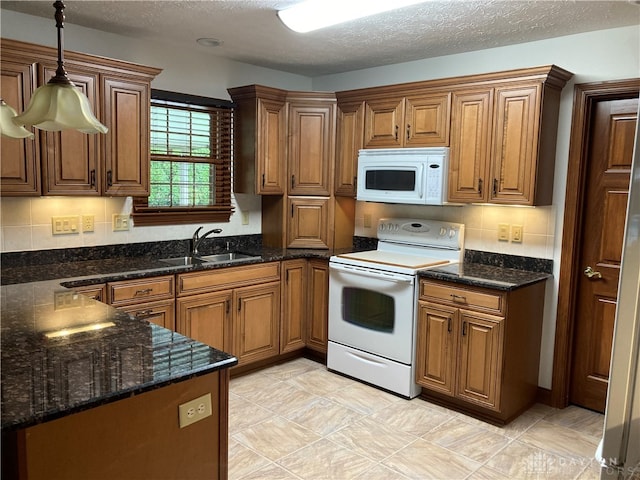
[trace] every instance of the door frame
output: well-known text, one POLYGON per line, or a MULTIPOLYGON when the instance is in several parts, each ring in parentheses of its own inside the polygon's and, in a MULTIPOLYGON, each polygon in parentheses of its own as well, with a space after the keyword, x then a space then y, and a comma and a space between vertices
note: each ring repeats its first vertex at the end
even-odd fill
POLYGON ((579 263, 580 247, 582 240, 583 210, 588 163, 587 158, 591 117, 595 103, 603 100, 614 99, 637 98, 640 93, 640 78, 581 84, 575 84, 565 200, 561 257, 558 293, 551 398, 551 406, 558 408, 568 407, 572 362, 577 290, 582 267, 579 263))

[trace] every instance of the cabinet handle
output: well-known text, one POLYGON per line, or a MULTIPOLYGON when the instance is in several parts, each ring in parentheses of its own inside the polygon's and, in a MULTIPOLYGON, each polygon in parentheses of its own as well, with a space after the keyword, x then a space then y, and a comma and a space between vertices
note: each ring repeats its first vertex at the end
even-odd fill
POLYGON ((92 169, 90 172, 90 185, 91 187, 95 187, 96 185, 96 180, 95 169, 92 169))
POLYGON ((483 180, 484 179, 480 178, 478 180, 478 189, 479 195, 482 195, 483 191, 483 180))
POLYGON ((398 125, 395 125, 395 139, 397 142, 398 138, 398 132, 399 128, 398 125))
POLYGON ((265 185, 265 174, 262 174, 262 187, 266 186, 265 185))
POLYGON ((230 302, 231 304, 230 300, 226 300, 226 315, 228 316, 230 312, 230 302))
POLYGON ((134 296, 138 296, 147 295, 153 291, 153 289, 151 288, 146 288, 148 289, 137 290, 134 295, 134 296))
POLYGON ((450 294, 452 301, 459 303, 467 303, 466 297, 464 296, 454 294, 450 294))
POLYGON ((113 185, 112 176, 112 171, 110 170, 108 171, 107 172, 107 186, 111 187, 113 185))
POLYGON ((467 322, 465 322, 467 321, 463 322, 462 335, 465 336, 466 336, 467 332, 467 322))
POLYGON ((494 196, 497 195, 498 185, 498 180, 494 178, 493 183, 493 194, 494 196))
POLYGON ((410 124, 407 124, 406 135, 406 139, 409 140, 410 138, 410 124))
POLYGON ((293 219, 294 215, 294 207, 292 203, 291 208, 291 216, 293 219))
POLYGON ((357 176, 354 176, 353 179, 353 191, 356 192, 357 192, 357 176))
POLYGON ((238 298, 238 312, 242 311, 241 310, 242 303, 242 299, 240 298, 238 298))
POLYGON ((295 175, 292 175, 291 178, 291 187, 292 189, 295 188, 295 175))
POLYGON ((289 281, 289 270, 286 270, 286 282, 288 285, 289 281))
POLYGON ((138 318, 144 318, 152 316, 154 314, 153 310, 149 309, 151 310, 145 310, 137 312, 136 311, 135 317, 138 318))
POLYGON ((452 332, 451 323, 451 317, 448 317, 447 325, 447 329, 448 333, 450 333, 452 332))

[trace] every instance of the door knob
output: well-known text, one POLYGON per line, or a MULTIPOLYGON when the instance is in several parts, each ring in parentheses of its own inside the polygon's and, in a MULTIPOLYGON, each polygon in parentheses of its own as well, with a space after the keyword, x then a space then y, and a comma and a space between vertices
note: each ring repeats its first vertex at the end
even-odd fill
POLYGON ((589 278, 593 278, 600 279, 602 278, 602 274, 598 271, 594 271, 591 266, 587 266, 584 271, 584 274, 589 278))

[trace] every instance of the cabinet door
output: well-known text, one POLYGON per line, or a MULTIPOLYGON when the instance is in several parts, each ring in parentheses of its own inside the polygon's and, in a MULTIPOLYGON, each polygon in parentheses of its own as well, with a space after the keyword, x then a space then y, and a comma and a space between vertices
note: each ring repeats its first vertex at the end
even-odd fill
POLYGON ((337 108, 337 134, 335 180, 335 195, 340 196, 355 197, 356 193, 357 179, 357 163, 359 150, 363 148, 363 134, 364 106, 363 102, 341 103, 337 108))
POLYGON ((409 147, 444 146, 449 146, 450 107, 451 97, 450 92, 434 95, 418 95, 407 97, 405 101, 405 121, 403 125, 404 131, 404 146, 409 147))
POLYGON ((500 410, 500 393, 502 362, 503 318, 478 313, 466 310, 460 310, 460 334, 457 396, 473 403, 498 411, 500 410))
POLYGON ((232 314, 231 309, 232 291, 228 290, 219 292, 192 296, 178 299, 176 304, 177 320, 177 332, 193 339, 197 340, 210 346, 229 353, 233 352, 232 331, 232 314))
POLYGON ((256 157, 257 169, 255 177, 257 194, 280 194, 284 193, 283 185, 285 180, 286 160, 285 152, 286 142, 286 103, 272 100, 258 99, 257 106, 258 110, 257 131, 257 153, 256 157))
POLYGON ((323 353, 327 353, 328 335, 328 308, 329 286, 329 270, 328 261, 316 259, 308 260, 308 293, 309 297, 308 308, 307 347, 313 350, 323 353))
POLYGON ((365 102, 365 115, 364 148, 389 147, 402 147, 405 133, 400 131, 404 122, 404 98, 382 98, 384 99, 369 100, 365 102))
POLYGON ((289 107, 289 171, 290 181, 288 190, 290 195, 330 195, 330 174, 334 156, 334 139, 333 129, 335 113, 335 104, 317 105, 311 105, 291 103, 289 107))
POLYGON ((416 382, 422 386, 448 395, 453 396, 455 391, 456 348, 458 317, 458 309, 424 302, 419 302, 418 318, 416 382))
POLYGON ((305 332, 307 309, 306 280, 307 260, 303 259, 292 260, 284 261, 282 271, 282 293, 281 297, 282 313, 280 335, 280 353, 284 353, 300 349, 305 346, 305 332))
MULTIPOLYGON (((99 144, 102 134, 94 134, 88 135, 75 130, 66 130, 61 132, 43 132, 44 140, 41 157, 43 176, 43 194, 48 195, 101 195, 100 184, 102 176, 99 166, 99 144)), ((97 98, 98 74, 68 69, 69 78, 88 99, 95 116, 100 118, 97 98)), ((44 84, 55 75, 56 66, 52 64, 41 66, 41 75, 44 84)))
POLYGON ((490 161, 493 101, 493 89, 454 92, 452 100, 451 133, 448 186, 448 201, 453 202, 486 202, 488 198, 488 191, 492 186, 489 175, 489 161, 490 161))
MULTIPOLYGON (((40 196, 40 152, 37 132, 35 139, 15 139, 3 136, 0 145, 0 194, 4 196, 40 196)), ((36 79, 35 64, 25 63, 2 56, 1 63, 0 98, 4 99, 6 103, 18 112, 24 112, 31 98, 31 93, 35 89, 36 79)))
POLYGON ((522 204, 528 205, 533 204, 535 188, 535 172, 538 149, 539 113, 540 109, 541 85, 506 88, 496 88, 495 126, 493 141, 493 156, 491 177, 492 183, 488 201, 495 203, 522 204))
POLYGON ((239 365, 245 364, 279 355, 280 295, 280 282, 275 282, 254 286, 237 288, 234 292, 233 299, 235 307, 234 333, 235 349, 234 354, 238 359, 239 365))
POLYGON ((288 248, 331 248, 331 238, 329 234, 330 210, 330 199, 326 197, 288 197, 289 209, 289 219, 287 229, 288 236, 287 245, 288 248))
POLYGON ((176 327, 175 322, 175 304, 174 300, 165 300, 165 301, 142 303, 142 304, 119 308, 138 319, 146 320, 173 331, 176 327))
POLYGON ((115 78, 104 77, 102 82, 103 92, 103 123, 110 129, 104 137, 104 191, 105 195, 124 196, 149 196, 149 171, 150 167, 149 148, 149 127, 150 107, 149 84, 115 78))

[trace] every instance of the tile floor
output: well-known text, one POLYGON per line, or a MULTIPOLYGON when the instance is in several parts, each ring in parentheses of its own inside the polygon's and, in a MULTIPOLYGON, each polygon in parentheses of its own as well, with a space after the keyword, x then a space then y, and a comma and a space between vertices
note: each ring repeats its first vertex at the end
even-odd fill
POLYGON ((536 405, 505 427, 499 428, 418 399, 409 401, 330 372, 321 364, 305 359, 296 360, 231 380, 229 406, 229 480, 360 479, 372 480, 409 479, 462 479, 477 480, 500 479, 598 479, 598 465, 592 459, 601 435, 603 416, 574 406, 561 410, 542 405, 536 405))

